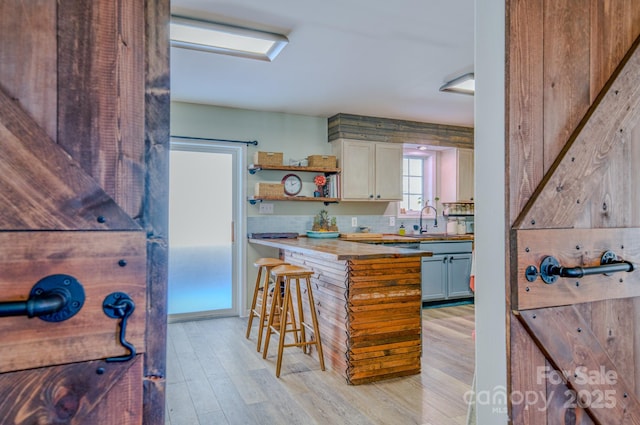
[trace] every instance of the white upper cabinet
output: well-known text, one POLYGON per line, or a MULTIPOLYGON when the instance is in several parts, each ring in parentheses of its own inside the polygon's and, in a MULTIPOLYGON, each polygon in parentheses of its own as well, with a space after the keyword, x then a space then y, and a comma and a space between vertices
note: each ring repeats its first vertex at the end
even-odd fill
POLYGON ((338 157, 338 166, 342 169, 341 180, 341 199, 359 201, 369 200, 378 201, 394 201, 402 199, 402 168, 403 148, 401 144, 340 139, 331 142, 334 155, 338 157))
POLYGON ((440 162, 441 172, 441 202, 469 201, 474 199, 474 153, 473 149, 456 148, 447 150, 441 152, 441 158, 440 162))

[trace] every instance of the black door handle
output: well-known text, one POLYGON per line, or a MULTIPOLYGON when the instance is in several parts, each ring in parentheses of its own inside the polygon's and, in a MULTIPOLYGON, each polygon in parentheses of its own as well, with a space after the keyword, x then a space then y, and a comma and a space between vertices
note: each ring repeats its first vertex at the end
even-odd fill
POLYGON ((80 311, 84 303, 85 297, 84 290, 82 286, 74 277, 63 274, 49 275, 37 282, 30 291, 29 298, 25 301, 18 301, 0 302, 0 317, 22 316, 26 316, 30 318, 37 317, 44 321, 53 322, 58 322, 66 320, 70 318, 80 311))
POLYGON ((121 362, 128 361, 135 357, 136 353, 136 350, 134 346, 126 340, 126 327, 128 319, 135 309, 135 304, 128 294, 120 292, 114 292, 106 297, 103 303, 103 310, 106 315, 111 318, 120 319, 119 343, 130 352, 124 356, 112 357, 106 359, 107 362, 121 362))
POLYGON ((614 252, 610 251, 606 251, 601 258, 600 265, 589 267, 563 267, 555 257, 551 256, 544 257, 540 265, 540 271, 538 272, 535 266, 529 265, 524 273, 528 281, 533 282, 539 275, 545 283, 550 284, 555 283, 559 277, 580 278, 584 276, 599 274, 604 274, 606 275, 617 272, 630 272, 634 271, 635 267, 631 262, 620 260, 614 252))

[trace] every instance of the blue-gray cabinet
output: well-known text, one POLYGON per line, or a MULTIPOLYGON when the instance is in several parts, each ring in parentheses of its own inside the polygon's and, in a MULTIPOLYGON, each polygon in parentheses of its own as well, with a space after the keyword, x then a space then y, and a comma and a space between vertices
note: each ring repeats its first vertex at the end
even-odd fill
POLYGON ((469 287, 472 257, 472 241, 439 241, 437 242, 421 242, 420 249, 434 252, 433 257, 422 257, 422 301, 433 301, 472 297, 473 293, 469 287))

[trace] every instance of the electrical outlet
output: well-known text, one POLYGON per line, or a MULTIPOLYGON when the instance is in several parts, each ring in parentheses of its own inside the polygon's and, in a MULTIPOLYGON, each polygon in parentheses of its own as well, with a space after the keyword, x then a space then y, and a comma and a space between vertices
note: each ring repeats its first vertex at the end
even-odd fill
POLYGON ((260 203, 259 208, 259 213, 262 214, 273 214, 274 212, 274 204, 270 203, 260 203))
POLYGON ((389 226, 395 226, 396 218, 395 216, 390 216, 389 219, 389 226))
POLYGON ((357 225, 357 217, 352 217, 351 220, 351 226, 353 227, 357 227, 358 223, 357 225))

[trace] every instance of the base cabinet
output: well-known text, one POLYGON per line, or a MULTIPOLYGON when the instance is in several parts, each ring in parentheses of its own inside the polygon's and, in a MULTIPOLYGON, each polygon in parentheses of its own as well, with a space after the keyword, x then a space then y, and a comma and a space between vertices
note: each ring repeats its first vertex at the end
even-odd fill
POLYGON ((447 269, 446 256, 442 255, 435 255, 431 257, 422 257, 422 301, 443 300, 447 298, 447 269))
POLYGON ((471 269, 472 253, 458 253, 454 254, 436 254, 431 257, 422 257, 422 301, 436 301, 472 297, 473 293, 469 287, 471 269))

